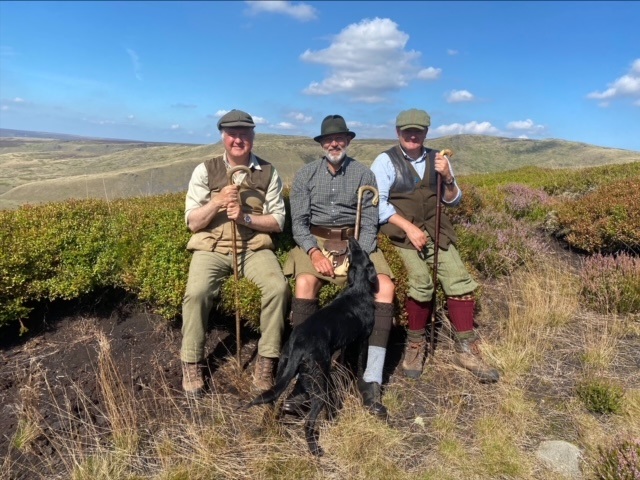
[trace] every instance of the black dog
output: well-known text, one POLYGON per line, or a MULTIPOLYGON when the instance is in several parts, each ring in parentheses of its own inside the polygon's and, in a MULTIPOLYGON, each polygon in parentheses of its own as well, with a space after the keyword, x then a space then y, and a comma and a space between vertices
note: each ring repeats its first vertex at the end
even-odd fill
POLYGON ((310 394, 311 402, 310 410, 305 425, 305 437, 312 454, 320 456, 324 453, 318 443, 318 433, 315 428, 317 417, 329 401, 329 391, 328 384, 332 353, 344 347, 361 348, 372 332, 374 324, 374 295, 378 288, 377 273, 367 254, 361 248, 355 238, 349 238, 349 253, 350 265, 348 273, 348 286, 334 301, 311 316, 302 324, 294 328, 283 349, 278 368, 274 387, 262 393, 249 403, 247 407, 276 401, 286 389, 292 379, 298 374, 303 390, 310 394))

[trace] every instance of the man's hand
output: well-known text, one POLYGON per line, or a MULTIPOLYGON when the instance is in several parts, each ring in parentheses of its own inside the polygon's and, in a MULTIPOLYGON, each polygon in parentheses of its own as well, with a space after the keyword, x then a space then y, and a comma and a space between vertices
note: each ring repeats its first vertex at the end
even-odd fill
POLYGON ((227 204, 226 212, 229 219, 237 223, 243 223, 239 221, 244 217, 241 206, 237 201, 232 201, 227 204))
POLYGON ((435 162, 434 164, 436 172, 440 174, 442 178, 445 183, 449 182, 453 177, 447 157, 438 152, 435 157, 435 162))
POLYGON ((239 189, 238 185, 227 185, 221 189, 219 193, 213 197, 211 201, 216 203, 219 208, 227 208, 230 203, 240 204, 239 189))
POLYGON ((423 250, 430 240, 428 234, 419 228, 412 224, 406 227, 406 231, 407 237, 415 248, 419 252, 423 250))
POLYGON ((328 277, 335 278, 335 275, 333 267, 330 261, 322 253, 319 249, 316 248, 311 250, 310 254, 310 258, 313 265, 316 270, 321 274, 328 277))

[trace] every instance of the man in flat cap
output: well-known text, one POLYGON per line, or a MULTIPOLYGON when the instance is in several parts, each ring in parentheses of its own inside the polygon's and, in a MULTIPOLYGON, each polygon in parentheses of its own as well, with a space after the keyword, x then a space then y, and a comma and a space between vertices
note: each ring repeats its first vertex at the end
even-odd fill
POLYGON ((454 362, 469 371, 484 383, 496 382, 499 378, 498 371, 485 363, 480 354, 477 335, 474 329, 474 291, 478 286, 466 269, 455 247, 457 238, 451 222, 445 214, 441 215, 440 232, 435 232, 437 174, 442 175, 442 202, 448 206, 457 206, 463 194, 457 184, 448 158, 437 151, 424 147, 431 117, 423 110, 412 109, 400 112, 396 120, 396 132, 399 144, 380 154, 371 166, 378 184, 380 197, 379 218, 381 232, 387 235, 402 258, 408 273, 408 291, 405 306, 408 317, 408 332, 402 367, 408 378, 420 378, 423 369, 426 346, 425 326, 432 313, 431 301, 434 294, 431 268, 434 256, 433 238, 439 233, 438 280, 444 291, 447 301, 448 315, 454 330, 455 340, 454 362))
MULTIPOLYGON (((296 174, 290 194, 293 237, 298 246, 291 251, 284 268, 285 275, 295 277, 295 292, 291 308, 291 321, 294 328, 302 323, 319 308, 318 301, 319 290, 326 282, 344 286, 347 278, 345 264, 347 238, 353 236, 357 213, 358 189, 363 186, 376 187, 375 177, 368 168, 347 155, 348 145, 356 134, 349 130, 343 117, 339 115, 329 115, 322 122, 320 134, 313 139, 322 146, 323 157, 302 167, 296 174), (334 252, 331 261, 323 252, 334 252)), ((376 243, 378 228, 378 209, 372 202, 373 194, 365 192, 363 196, 359 242, 362 248, 369 254, 378 274, 379 290, 376 296, 375 324, 373 332, 370 336, 366 369, 357 383, 365 406, 371 414, 387 418, 387 411, 381 400, 381 385, 388 337, 392 325, 394 285, 391 279, 391 271, 376 243)), ((296 385, 293 393, 283 404, 284 413, 299 414, 307 405, 308 395, 296 385)))
POLYGON ((188 396, 200 396, 205 390, 201 363, 205 356, 204 348, 208 319, 223 280, 233 272, 233 260, 232 249, 236 249, 239 272, 257 284, 262 293, 260 324, 261 333, 252 381, 260 391, 272 387, 275 364, 279 356, 285 316, 291 292, 274 252, 274 245, 270 234, 283 231, 285 219, 285 206, 282 193, 283 185, 275 167, 252 153, 255 125, 251 116, 241 110, 232 110, 221 117, 217 124, 225 151, 222 155, 206 160, 195 168, 189 184, 185 206, 185 222, 193 234, 186 248, 193 252, 183 304, 182 314, 183 318, 181 356, 183 371, 183 389, 188 396), (238 166, 248 167, 251 173, 236 172, 232 182, 228 181, 227 171, 238 166), (236 246, 232 243, 234 222, 237 226, 236 246))

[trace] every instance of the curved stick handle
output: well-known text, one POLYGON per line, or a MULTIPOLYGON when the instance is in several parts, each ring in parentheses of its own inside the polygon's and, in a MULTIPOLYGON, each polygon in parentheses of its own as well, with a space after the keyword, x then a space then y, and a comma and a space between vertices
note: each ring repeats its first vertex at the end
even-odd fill
POLYGON ((355 229, 354 236, 357 241, 359 239, 362 204, 363 195, 365 191, 369 191, 373 193, 374 196, 372 200, 372 203, 374 206, 378 204, 379 200, 379 192, 375 187, 371 186, 360 186, 357 192, 357 207, 355 229))
POLYGON ((227 176, 228 184, 229 185, 233 184, 233 177, 235 173, 239 171, 244 171, 248 176, 251 172, 251 171, 249 167, 241 165, 239 165, 229 169, 227 172, 227 176))

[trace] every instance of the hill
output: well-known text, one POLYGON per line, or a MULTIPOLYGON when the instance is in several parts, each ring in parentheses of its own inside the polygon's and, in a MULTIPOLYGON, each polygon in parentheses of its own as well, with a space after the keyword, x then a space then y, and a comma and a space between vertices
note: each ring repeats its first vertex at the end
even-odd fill
MULTIPOLYGON (((193 168, 202 160, 222 152, 222 145, 218 143, 207 145, 159 143, 111 139, 97 139, 47 133, 3 130, 0 134, 0 209, 13 208, 25 203, 39 203, 74 198, 100 198, 109 199, 185 191, 193 168)), ((640 152, 599 147, 587 144, 557 140, 531 140, 472 135, 455 135, 428 140, 427 144, 433 148, 450 148, 454 150, 453 164, 457 175, 480 173, 491 173, 532 165, 550 168, 568 168, 640 161, 640 152)), ((257 134, 254 150, 256 154, 272 162, 277 168, 285 183, 290 183, 301 166, 319 157, 321 151, 319 145, 310 138, 304 137, 257 134)), ((394 139, 356 139, 350 145, 349 154, 368 166, 380 152, 394 145, 394 139)))

